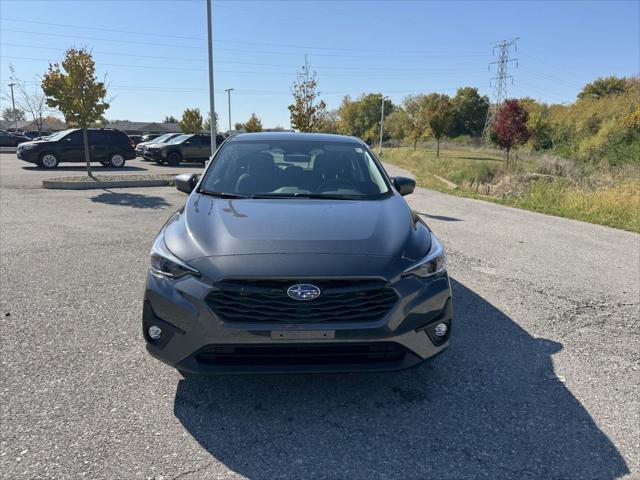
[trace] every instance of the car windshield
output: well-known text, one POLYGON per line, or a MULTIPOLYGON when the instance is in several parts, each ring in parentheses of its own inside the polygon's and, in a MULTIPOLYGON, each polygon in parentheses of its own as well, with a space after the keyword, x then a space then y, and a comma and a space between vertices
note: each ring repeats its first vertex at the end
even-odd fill
POLYGON ((171 144, 173 144, 180 143, 194 135, 190 134, 186 134, 184 135, 180 135, 166 142, 166 143, 171 144))
POLYGON ((391 192, 381 168, 364 147, 358 143, 339 143, 312 141, 278 140, 277 141, 255 142, 232 141, 222 146, 211 167, 207 172, 200 189, 202 193, 257 198, 315 198, 370 199, 385 197, 391 192))
POLYGON ((47 138, 47 140, 56 141, 57 141, 63 138, 68 134, 74 131, 73 129, 68 129, 70 130, 66 130, 58 132, 54 134, 47 138))
POLYGON ((155 143, 164 143, 168 142, 172 137, 173 139, 173 134, 169 133, 170 134, 166 134, 162 135, 151 141, 155 143))

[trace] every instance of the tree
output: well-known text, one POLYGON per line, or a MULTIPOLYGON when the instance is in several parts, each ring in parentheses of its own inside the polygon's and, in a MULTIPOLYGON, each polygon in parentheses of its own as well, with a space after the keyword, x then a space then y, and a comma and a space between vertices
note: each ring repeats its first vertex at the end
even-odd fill
POLYGON ((424 116, 433 136, 436 140, 436 157, 439 158, 440 144, 440 139, 450 133, 453 123, 455 113, 455 109, 450 99, 447 95, 433 93, 423 98, 423 102, 424 116))
POLYGON ((178 123, 179 121, 174 116, 170 115, 166 115, 164 118, 163 123, 178 123))
POLYGON ((183 113, 181 121, 179 123, 180 130, 184 133, 188 133, 192 134, 197 133, 203 130, 203 119, 199 109, 195 108, 196 109, 186 109, 183 113))
POLYGON ((428 130, 428 125, 424 111, 423 105, 424 101, 424 95, 413 95, 405 98, 403 102, 404 111, 406 115, 407 129, 407 136, 412 142, 414 150, 415 150, 419 141, 424 139, 428 130))
MULTIPOLYGON (((210 130, 210 113, 209 111, 206 119, 203 124, 203 130, 208 131, 210 130)), ((219 131, 218 126, 218 118, 217 111, 214 115, 215 121, 215 129, 217 133, 219 131)))
POLYGON ((599 78, 592 82, 585 85, 577 97, 579 100, 590 99, 597 100, 610 95, 616 95, 625 92, 627 87, 627 81, 625 78, 621 78, 614 76, 599 78))
POLYGON ((2 110, 2 116, 3 120, 14 122, 17 121, 24 121, 26 117, 24 111, 18 108, 14 109, 10 107, 7 107, 2 110))
POLYGON ((99 82, 95 74, 95 63, 90 52, 84 48, 77 49, 71 48, 65 52, 65 56, 61 63, 50 64, 49 68, 42 81, 42 88, 46 97, 46 104, 61 111, 68 125, 75 125, 83 129, 84 149, 88 175, 92 177, 87 133, 87 129, 91 123, 100 120, 109 106, 106 100, 107 89, 104 82, 99 82))
POLYGON ((338 129, 339 115, 337 110, 330 110, 332 111, 327 111, 323 117, 321 122, 317 130, 318 132, 335 134, 338 133, 338 129))
POLYGON ((479 95, 477 88, 467 87, 462 88, 458 88, 456 94, 451 101, 455 109, 454 121, 452 131, 452 136, 465 135, 477 136, 481 135, 483 130, 489 108, 489 101, 488 97, 479 95))
MULTIPOLYGON (((38 84, 31 84, 28 87, 27 83, 17 78, 14 66, 10 64, 9 68, 10 72, 10 81, 15 84, 16 93, 15 97, 16 109, 29 114, 39 134, 42 132, 44 118, 50 110, 46 100, 45 94, 38 84)), ((8 95, 7 99, 12 98, 8 95)))
POLYGON ((310 72, 310 66, 307 62, 297 74, 297 78, 292 87, 292 92, 294 103, 288 106, 290 114, 292 128, 296 129, 302 132, 312 132, 317 131, 320 127, 326 111, 326 105, 323 100, 317 101, 319 94, 316 90, 317 88, 316 71, 310 72))
POLYGON ((242 125, 243 129, 247 132, 261 132, 262 130, 262 125, 261 121, 254 112, 250 117, 247 122, 246 122, 242 125))
MULTIPOLYGON (((351 100, 350 96, 345 96, 338 110, 339 119, 338 123, 338 132, 342 134, 355 136, 361 138, 370 144, 379 138, 382 101, 383 95, 379 93, 362 94, 357 100, 351 100)), ((390 99, 385 99, 384 104, 384 111, 385 117, 393 112, 394 106, 390 99)))
POLYGON ((385 130, 392 139, 396 140, 398 147, 402 140, 408 136, 410 129, 407 113, 402 109, 397 109, 385 118, 385 130))
POLYGON ((519 104, 517 100, 506 100, 497 110, 491 133, 492 140, 506 152, 506 164, 508 170, 509 164, 509 155, 510 151, 518 146, 527 142, 530 136, 530 133, 527 127, 528 115, 527 111, 519 104))

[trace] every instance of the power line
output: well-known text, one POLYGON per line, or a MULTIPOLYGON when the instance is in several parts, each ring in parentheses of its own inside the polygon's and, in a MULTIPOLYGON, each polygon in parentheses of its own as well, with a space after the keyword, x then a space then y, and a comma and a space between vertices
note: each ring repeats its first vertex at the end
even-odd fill
MULTIPOLYGON (((207 47, 150 42, 144 42, 135 40, 120 40, 111 38, 93 37, 44 32, 38 32, 3 28, 3 32, 12 32, 17 33, 81 39, 86 40, 102 41, 116 43, 135 44, 158 47, 167 47, 185 49, 203 50, 207 47)), ((340 54, 314 53, 313 56, 352 58, 378 58, 382 57, 391 58, 410 58, 430 56, 435 56, 432 54, 417 54, 397 53, 386 55, 377 54, 375 55, 358 55, 340 54)), ((276 55, 289 55, 300 56, 302 52, 291 52, 273 51, 253 50, 226 48, 218 48, 217 51, 224 51, 254 53, 276 55)), ((467 54, 459 55, 447 54, 446 59, 452 56, 459 57, 485 57, 485 54, 467 54)))
MULTIPOLYGON (((435 54, 440 55, 451 55, 457 53, 453 51, 407 50, 398 51, 390 50, 383 50, 359 48, 343 48, 303 45, 244 41, 234 40, 226 40, 216 39, 216 43, 225 43, 245 45, 252 45, 303 49, 310 50, 341 51, 365 52, 372 53, 406 54, 429 55, 435 54)), ((125 30, 91 26, 85 26, 68 24, 19 19, 5 17, 1 20, 25 23, 56 26, 68 28, 75 28, 137 35, 202 41, 206 43, 206 38, 202 37, 197 37, 173 35, 125 30)), ((481 54, 483 56, 487 55, 482 51, 470 51, 465 53, 481 54)))
MULTIPOLYGON (((191 93, 204 93, 209 90, 205 88, 173 87, 165 87, 142 85, 123 85, 115 84, 113 85, 108 85, 108 90, 129 90, 134 91, 165 92, 174 92, 178 93, 182 92, 191 93)), ((252 95, 284 95, 291 96, 291 90, 268 90, 234 89, 234 93, 252 95)), ((351 95, 356 91, 321 91, 320 95, 351 95)), ((423 91, 411 90, 393 90, 384 92, 391 94, 407 94, 424 93, 423 91)), ((437 88, 429 89, 435 91, 454 91, 458 88, 448 88, 437 88)), ((40 84, 40 81, 30 80, 23 80, 22 83, 33 84, 40 84)), ((227 89, 216 89, 215 93, 225 93, 227 89)), ((7 79, 1 79, 0 82, 7 82, 7 79)))
MULTIPOLYGON (((206 62, 206 59, 201 58, 181 57, 167 56, 144 54, 135 54, 119 52, 112 52, 96 50, 91 49, 91 52, 96 54, 128 57, 183 61, 206 62)), ((457 73, 472 72, 476 72, 476 69, 451 68, 435 69, 411 69, 392 67, 388 67, 397 72, 433 73, 444 72, 457 73)), ((300 64, 265 63, 259 62, 230 61, 224 60, 215 60, 214 63, 275 67, 299 68, 300 64)), ((316 65, 317 69, 366 71, 380 70, 380 65, 368 67, 361 67, 329 65, 316 65)), ((41 50, 66 51, 66 48, 50 47, 42 45, 26 44, 7 42, 0 42, 0 45, 6 46, 37 49, 41 50)))
MULTIPOLYGON (((421 75, 425 73, 437 73, 439 71, 431 70, 429 71, 418 71, 402 73, 387 73, 381 72, 359 73, 323 73, 323 76, 328 77, 406 77, 414 75, 421 75)), ((100 66, 147 69, 159 70, 163 69, 175 71, 178 70, 203 72, 207 69, 201 68, 179 67, 168 65, 144 65, 130 64, 110 63, 100 62, 100 66)), ((295 72, 277 72, 255 71, 229 70, 225 70, 217 69, 217 72, 238 74, 261 75, 291 76, 295 75, 295 72)), ((46 58, 29 57, 5 55, 0 55, 0 58, 14 59, 18 60, 37 61, 51 63, 56 62, 46 58)), ((480 70, 456 70, 457 73, 480 73, 480 70)))

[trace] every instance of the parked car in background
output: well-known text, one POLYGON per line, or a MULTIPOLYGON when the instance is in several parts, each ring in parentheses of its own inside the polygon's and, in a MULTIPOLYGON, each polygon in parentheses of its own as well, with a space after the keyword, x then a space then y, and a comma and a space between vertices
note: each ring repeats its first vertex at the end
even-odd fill
MULTIPOLYGON (((17 158, 37 165, 44 168, 56 168, 60 162, 85 162, 85 156, 82 129, 70 129, 53 134, 47 139, 26 142, 19 145, 17 151, 17 158)), ((126 160, 135 158, 134 143, 124 132, 114 129, 99 129, 89 128, 88 133, 88 139, 91 162, 100 162, 103 166, 114 167, 124 167, 126 160)))
POLYGON ((27 142, 31 140, 30 138, 22 134, 18 133, 11 132, 3 130, 0 130, 0 147, 14 147, 24 142, 27 142))
POLYGON ((145 142, 153 140, 163 135, 164 134, 144 134, 146 135, 142 135, 142 141, 145 142))
POLYGON ((135 150, 137 156, 143 157, 146 147, 152 144, 157 143, 166 143, 173 139, 183 134, 181 133, 167 133, 156 138, 152 140, 147 141, 143 141, 137 144, 135 150))
POLYGON ((45 137, 46 136, 51 135, 52 132, 47 130, 43 130, 39 132, 38 130, 28 130, 30 131, 25 131, 24 130, 23 135, 33 140, 34 139, 41 137, 45 137))
POLYGON ((144 158, 160 164, 166 163, 172 166, 176 166, 183 162, 198 161, 204 162, 209 159, 211 152, 211 136, 204 134, 184 134, 178 136, 166 143, 162 144, 154 144, 148 145, 144 153, 144 158))
POLYGON ((138 145, 141 141, 142 143, 142 135, 129 135, 129 138, 133 141, 135 145, 138 145))

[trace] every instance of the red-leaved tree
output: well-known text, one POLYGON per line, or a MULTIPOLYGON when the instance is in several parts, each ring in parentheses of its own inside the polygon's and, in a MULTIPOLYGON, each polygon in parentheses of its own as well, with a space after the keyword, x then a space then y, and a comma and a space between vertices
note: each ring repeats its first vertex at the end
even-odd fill
POLYGON ((507 100, 497 109, 494 123, 491 132, 491 138, 496 144, 506 152, 506 157, 507 169, 509 165, 509 155, 510 151, 527 142, 530 136, 530 133, 527 127, 528 115, 527 111, 519 104, 517 100, 507 100))

